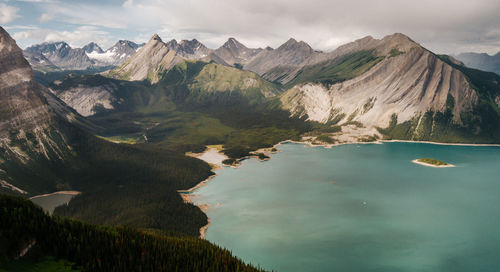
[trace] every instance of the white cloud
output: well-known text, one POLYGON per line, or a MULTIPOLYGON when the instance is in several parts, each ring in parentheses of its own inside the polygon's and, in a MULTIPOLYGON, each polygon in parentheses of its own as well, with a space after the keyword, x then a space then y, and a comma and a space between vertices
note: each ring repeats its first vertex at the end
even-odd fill
POLYGON ((49 21, 53 19, 54 18, 54 14, 50 13, 45 13, 41 15, 39 19, 39 22, 44 23, 49 21))
POLYGON ((96 42, 105 48, 110 46, 114 41, 110 40, 108 32, 100 30, 93 26, 82 26, 72 31, 59 31, 48 29, 38 29, 15 32, 12 36, 18 43, 25 46, 29 44, 25 41, 36 41, 36 43, 43 42, 50 42, 65 41, 73 47, 81 47, 92 41, 96 42))
MULTIPOLYGON (((112 3, 104 1, 60 1, 56 4, 49 3, 40 6, 40 21, 49 20, 49 14, 53 16, 51 23, 55 21, 63 24, 90 25, 108 29, 114 39, 132 39, 136 37, 146 37, 143 41, 148 39, 153 33, 158 32, 164 40, 197 38, 211 48, 220 46, 228 37, 234 37, 250 47, 278 46, 290 37, 308 42, 313 48, 328 51, 344 43, 369 35, 379 38, 395 32, 402 32, 431 50, 441 53, 455 53, 463 51, 482 51, 493 53, 500 50, 500 0, 479 0, 469 1, 443 0, 439 1, 431 0, 349 0, 308 0, 219 0, 215 1, 197 0, 117 0, 112 3)), ((54 0, 27 0, 32 1, 56 1, 54 0)))
POLYGON ((1 4, 0 5, 0 22, 1 24, 5 24, 10 22, 20 17, 17 13, 19 10, 20 9, 14 6, 9 6, 3 3, 1 4))
POLYGON ((133 3, 133 0, 127 0, 121 5, 124 7, 129 8, 127 7, 132 7, 133 3))

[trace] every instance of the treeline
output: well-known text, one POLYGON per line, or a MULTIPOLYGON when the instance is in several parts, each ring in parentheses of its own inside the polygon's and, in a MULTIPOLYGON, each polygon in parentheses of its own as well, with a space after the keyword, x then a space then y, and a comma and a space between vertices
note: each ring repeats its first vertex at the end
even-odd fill
POLYGON ((231 252, 211 244, 204 240, 188 237, 171 237, 154 234, 130 228, 96 226, 55 216, 49 217, 38 207, 29 201, 18 197, 0 195, 0 262, 4 264, 16 258, 27 245, 35 243, 29 254, 41 254, 69 260, 85 271, 261 271, 232 256, 231 252))

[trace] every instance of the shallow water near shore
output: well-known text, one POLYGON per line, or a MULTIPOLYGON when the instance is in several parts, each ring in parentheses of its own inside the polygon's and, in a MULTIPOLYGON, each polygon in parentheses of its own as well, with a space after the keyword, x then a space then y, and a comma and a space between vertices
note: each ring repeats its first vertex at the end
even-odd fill
POLYGON ((279 146, 280 152, 273 155, 270 161, 260 162, 256 159, 245 160, 238 169, 225 167, 205 186, 196 190, 195 204, 210 204, 207 214, 212 220, 205 239, 227 248, 245 261, 269 270, 286 271, 500 271, 500 147, 451 146, 415 143, 393 143, 337 146, 330 149, 319 147, 306 147, 302 144, 287 143, 279 146), (414 164, 412 160, 424 157, 435 158, 453 164, 455 168, 435 168, 414 164))

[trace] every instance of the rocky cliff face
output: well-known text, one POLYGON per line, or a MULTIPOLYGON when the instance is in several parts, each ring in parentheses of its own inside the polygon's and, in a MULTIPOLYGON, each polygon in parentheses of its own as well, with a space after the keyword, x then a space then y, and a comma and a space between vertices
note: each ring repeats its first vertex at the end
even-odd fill
POLYGON ((445 63, 435 55, 402 34, 395 34, 378 41, 369 37, 344 46, 328 54, 328 58, 340 58, 351 53, 370 50, 376 56, 382 58, 377 64, 361 75, 345 81, 332 84, 324 84, 313 82, 304 83, 295 86, 282 95, 281 100, 285 108, 295 115, 306 116, 311 120, 324 123, 333 121, 343 124, 358 122, 367 127, 387 127, 393 118, 397 115, 397 122, 401 123, 416 117, 421 118, 427 111, 438 111, 443 112, 447 109, 452 110, 454 122, 461 123, 461 113, 472 111, 478 100, 478 95, 468 81, 464 74, 445 63))
MULTIPOLYGON (((25 51, 27 55, 42 55, 52 63, 60 68, 68 70, 83 70, 88 68, 96 64, 94 61, 89 58, 84 50, 80 48, 71 48, 67 43, 63 42, 56 42, 54 43, 45 43, 38 45, 36 45, 26 48, 25 51)), ((39 66, 40 63, 35 62, 31 64, 34 66, 39 66)))
POLYGON ((69 145, 66 132, 74 127, 71 123, 76 123, 84 126, 91 125, 67 106, 47 89, 34 81, 33 72, 22 51, 6 31, 0 27, 0 160, 0 190, 5 190, 9 192, 30 193, 30 189, 38 190, 44 186, 45 182, 54 183, 54 180, 48 180, 44 177, 42 172, 51 170, 45 169, 50 165, 54 165, 74 156, 73 149, 69 145), (33 185, 39 183, 43 185, 30 187, 18 180, 30 180, 29 184, 33 185), (39 180, 33 181, 35 177, 41 176, 39 180))
POLYGON ((148 42, 147 44, 120 66, 104 74, 106 75, 115 78, 134 81, 135 80, 142 80, 146 79, 153 83, 158 82, 162 73, 183 60, 183 57, 178 54, 175 50, 169 48, 156 33, 148 42))
POLYGON ((94 53, 92 52, 99 53, 104 53, 104 52, 101 47, 97 44, 93 42, 88 43, 90 44, 85 45, 82 49, 87 53, 94 53))
POLYGON ((244 65, 244 69, 252 71, 264 77, 265 79, 283 84, 289 81, 288 79, 284 79, 301 67, 303 67, 307 62, 310 59, 315 55, 320 53, 315 51, 306 43, 302 41, 299 42, 292 38, 276 49, 267 48, 256 55, 244 65))
POLYGON ((220 47, 213 52, 222 59, 228 64, 233 66, 236 64, 244 65, 257 54, 263 50, 261 49, 253 49, 249 48, 242 44, 234 38, 229 38, 227 42, 226 42, 220 47))

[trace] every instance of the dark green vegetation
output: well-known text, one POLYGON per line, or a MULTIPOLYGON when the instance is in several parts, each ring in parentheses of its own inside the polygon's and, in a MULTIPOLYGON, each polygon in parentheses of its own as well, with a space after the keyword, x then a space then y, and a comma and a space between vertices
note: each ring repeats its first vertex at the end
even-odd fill
POLYGON ((421 158, 416 160, 419 162, 435 165, 438 166, 450 165, 447 163, 446 162, 431 158, 421 158))
POLYGON ((372 49, 371 51, 360 51, 346 56, 339 59, 335 59, 311 66, 307 66, 301 69, 295 78, 295 79, 285 85, 287 88, 299 84, 309 82, 320 83, 328 87, 330 85, 357 77, 367 71, 379 62, 385 58, 383 57, 376 57, 372 49))
MULTIPOLYGON (((72 148, 72 154, 65 154, 63 160, 34 159, 28 167, 19 161, 11 160, 2 165, 16 184, 34 194, 51 192, 63 189, 71 189, 84 192, 72 200, 70 205, 56 209, 54 213, 80 219, 91 223, 161 229, 168 232, 181 233, 194 236, 199 236, 199 228, 207 223, 206 216, 195 206, 184 203, 177 190, 189 189, 212 174, 209 164, 194 158, 187 157, 182 153, 162 146, 115 144, 96 137, 62 122, 58 125, 67 142, 72 148)), ((19 149, 25 145, 19 143, 19 149)))
POLYGON ((147 82, 130 82, 111 79, 100 76, 78 76, 68 77, 62 84, 50 86, 58 92, 62 92, 68 88, 79 84, 90 86, 113 84, 118 86, 113 95, 122 103, 116 103, 114 111, 109 111, 89 117, 91 121, 104 129, 96 133, 106 137, 125 135, 133 135, 137 138, 146 138, 149 143, 181 151, 197 151, 210 144, 223 144, 225 153, 232 158, 247 156, 249 152, 264 147, 270 147, 280 141, 297 137, 304 132, 311 129, 311 125, 302 120, 289 118, 289 113, 280 109, 272 98, 266 98, 280 93, 278 87, 260 78, 254 73, 207 62, 184 62, 165 72, 160 82, 152 85, 147 82))
POLYGON ((443 112, 428 111, 423 116, 419 116, 401 124, 397 124, 397 115, 394 115, 389 127, 384 129, 379 129, 381 133, 385 134, 388 139, 401 139, 443 142, 472 143, 496 143, 500 142, 500 110, 494 100, 500 96, 500 76, 494 73, 477 70, 458 65, 449 60, 449 56, 438 56, 445 62, 465 74, 468 80, 478 95, 478 103, 475 107, 472 112, 464 113, 460 116, 461 124, 453 121, 452 111, 455 105, 454 98, 450 95, 447 100, 447 109, 443 112))
POLYGON ((0 206, 2 211, 0 215, 0 267, 9 271, 20 268, 24 271, 71 271, 71 268, 84 271, 261 271, 243 263, 232 255, 229 251, 213 245, 204 240, 188 237, 173 237, 122 227, 117 228, 97 226, 55 216, 50 217, 28 200, 16 197, 0 195, 0 206), (6 263, 18 257, 22 250, 29 244, 34 244, 22 260, 11 263, 6 263))

